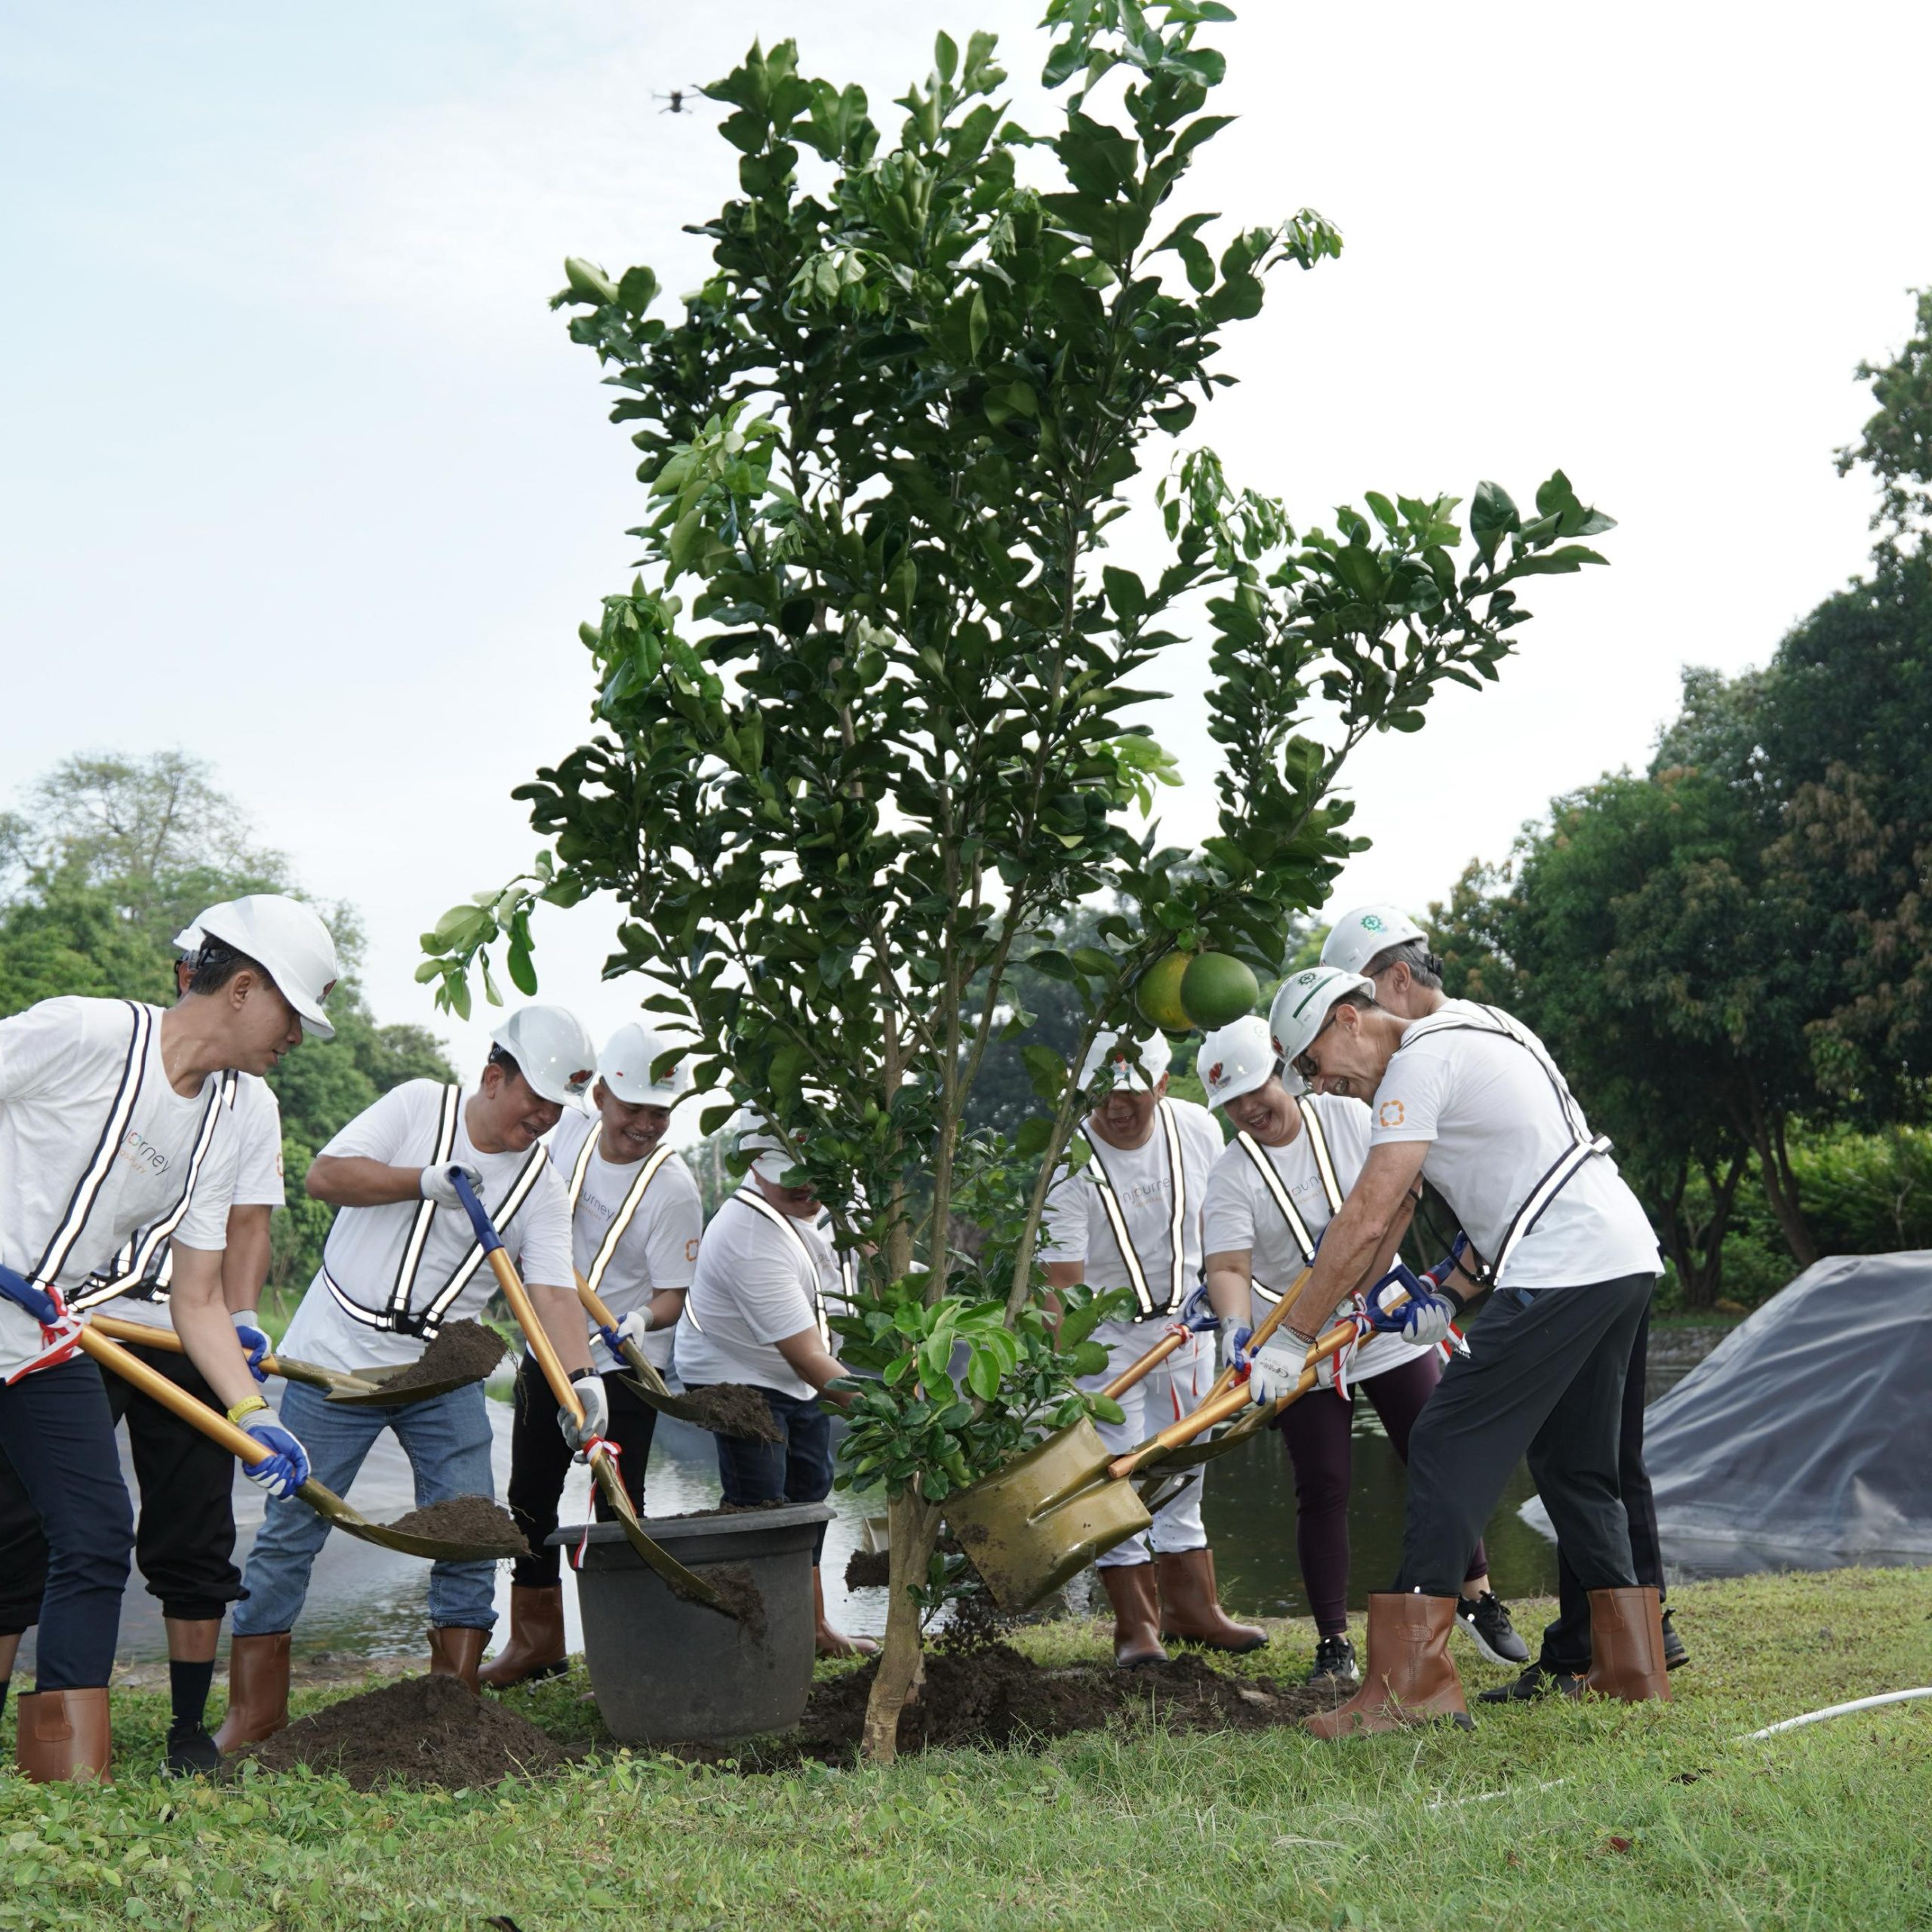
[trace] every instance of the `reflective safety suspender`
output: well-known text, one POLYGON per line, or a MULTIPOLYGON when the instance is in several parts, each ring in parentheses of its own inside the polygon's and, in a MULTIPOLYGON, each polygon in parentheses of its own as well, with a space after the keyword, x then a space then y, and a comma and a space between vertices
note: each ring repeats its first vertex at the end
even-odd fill
MULTIPOLYGON (((372 1329, 434 1340, 450 1309, 466 1287, 483 1259, 482 1244, 474 1240, 444 1286, 420 1312, 411 1307, 413 1290, 438 1205, 425 1199, 415 1215, 392 1290, 383 1308, 374 1310, 355 1301, 336 1278, 328 1264, 326 1241, 320 1277, 340 1308, 354 1320, 372 1329)), ((490 1219, 500 1234, 506 1231, 540 1178, 549 1156, 541 1141, 535 1144, 502 1201, 490 1210, 490 1219)), ((441 1102, 435 1151, 429 1164, 441 1165, 451 1158, 460 1109, 461 1088, 453 1084, 445 1088, 441 1102)))
POLYGON ((1144 1266, 1133 1244, 1121 1204, 1111 1181, 1098 1143, 1084 1125, 1077 1130, 1092 1154, 1088 1171, 1092 1175, 1108 1224, 1122 1258, 1138 1307, 1133 1320, 1137 1323, 1167 1312, 1180 1303, 1184 1286, 1184 1234, 1187 1207, 1185 1169, 1181 1155, 1177 1118, 1171 1104, 1163 1099, 1155 1111, 1164 1139, 1174 1208, 1168 1232, 1171 1255, 1171 1279, 1166 1297, 1156 1304, 1144 1266))
MULTIPOLYGON (((1310 1233, 1268 1152, 1244 1130, 1236 1134, 1235 1142, 1247 1155, 1289 1229, 1305 1264, 1313 1263, 1318 1241, 1310 1233)), ((1340 1207, 1343 1196, 1317 1109, 1308 1097, 1297 1097, 1296 1100, 1331 1218, 1340 1207)), ((1251 1275, 1251 1289, 1263 1302, 1271 1306, 1280 1300, 1280 1292, 1251 1275)))
POLYGON ((1398 1054, 1414 1040, 1434 1034, 1464 1029, 1505 1038, 1531 1054, 1548 1078, 1572 1143, 1546 1171, 1509 1219, 1494 1261, 1483 1262, 1471 1244, 1461 1267, 1481 1289, 1494 1287, 1518 1243, 1530 1233, 1550 1204, 1590 1158, 1608 1153, 1613 1143, 1607 1135, 1592 1136, 1582 1110, 1546 1050, 1506 1014, 1491 1007, 1475 1005, 1491 1023, 1486 1026, 1460 1013, 1444 1011, 1412 1023, 1395 1051, 1398 1054))
MULTIPOLYGON (((756 1194, 742 1188, 727 1201, 741 1202, 780 1229, 805 1265, 813 1284, 811 1295, 814 1321, 822 1345, 830 1349, 832 1337, 824 1303, 822 1277, 817 1260, 794 1224, 795 1218, 784 1214, 756 1194)), ((857 1266, 854 1257, 841 1255, 839 1258, 841 1278, 848 1298, 857 1294, 857 1266)), ((684 1318, 701 1335, 704 1331, 694 1312, 692 1298, 688 1295, 684 1318)))
POLYGON ((232 1069, 223 1072, 205 1112, 189 1162, 186 1185, 178 1200, 166 1215, 136 1232, 117 1254, 106 1269, 95 1274, 69 1303, 75 1310, 90 1309, 118 1297, 165 1306, 172 1275, 171 1235, 185 1217, 215 1133, 223 1105, 233 1112, 238 1093, 240 1075, 232 1069))
MULTIPOLYGON (((659 1148, 643 1163, 640 1171, 633 1177, 624 1199, 615 1214, 584 1275, 593 1293, 599 1290, 605 1275, 625 1233, 632 1223, 653 1180, 675 1151, 667 1144, 659 1148)), ((591 1158, 598 1143, 598 1134, 595 1126, 586 1137, 573 1166, 568 1186, 568 1198, 574 1216, 581 1196, 591 1158)))

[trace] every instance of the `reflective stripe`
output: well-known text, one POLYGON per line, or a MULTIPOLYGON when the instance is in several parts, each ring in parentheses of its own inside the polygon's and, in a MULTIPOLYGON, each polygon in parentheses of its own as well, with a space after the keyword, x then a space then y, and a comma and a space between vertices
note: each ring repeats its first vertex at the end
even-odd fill
POLYGON ((1491 1022, 1486 1026, 1462 1014, 1443 1011, 1411 1023, 1395 1050, 1397 1055, 1414 1039, 1463 1029, 1506 1038, 1529 1052, 1549 1079, 1573 1143, 1546 1171, 1511 1217, 1494 1262, 1484 1262, 1470 1242, 1463 1270, 1481 1289, 1494 1287, 1517 1246, 1534 1229, 1543 1212, 1590 1158, 1608 1153, 1613 1144, 1608 1135, 1592 1136, 1580 1106, 1548 1051, 1518 1023, 1498 1009, 1470 1002, 1491 1022))
MULTIPOLYGON (((793 1223, 795 1217, 786 1216, 755 1194, 742 1189, 731 1196, 731 1200, 743 1203, 782 1229, 804 1264, 813 1284, 812 1302, 814 1323, 822 1345, 830 1350, 832 1338, 823 1302, 823 1282, 817 1261, 793 1223)), ((841 1274, 850 1291, 855 1284, 856 1264, 850 1272, 841 1257, 841 1274)), ((691 1303, 688 1296, 685 1317, 691 1320, 691 1303)), ((700 1334, 703 1332, 694 1319, 692 1324, 700 1334)))
MULTIPOLYGON (((1311 1234, 1267 1152, 1244 1130, 1236 1134, 1235 1142, 1247 1155, 1284 1220, 1306 1263, 1312 1263, 1318 1241, 1311 1234)), ((1317 1110, 1306 1097, 1297 1097, 1295 1103, 1309 1140, 1309 1145, 1331 1217, 1342 1205, 1343 1193, 1317 1110)), ((1272 1289, 1251 1274, 1251 1287, 1270 1306, 1280 1300, 1280 1292, 1272 1289)))
POLYGON ((134 1234, 115 1257, 109 1269, 93 1276, 69 1304, 77 1310, 88 1309, 122 1297, 165 1306, 172 1274, 171 1235, 185 1217, 216 1131, 222 1107, 235 1108, 240 1075, 232 1069, 222 1074, 204 1114, 189 1164, 186 1182, 179 1200, 166 1215, 134 1234))
MULTIPOLYGON (((641 1171, 635 1177, 584 1275, 592 1291, 596 1292, 621 1240, 635 1217, 650 1184, 675 1150, 667 1144, 659 1148, 644 1163, 641 1171)), ((573 1217, 580 1199, 591 1157, 597 1146, 598 1134, 595 1129, 586 1136, 573 1168, 567 1189, 573 1217)))
MULTIPOLYGON (((401 1313, 409 1308, 415 1278, 438 1204, 426 1198, 419 1205, 389 1299, 392 1313, 401 1313)), ((451 1083, 445 1086, 440 1101, 437 1136, 429 1166, 448 1164, 453 1154, 460 1115, 460 1088, 451 1083)))
POLYGON ((1138 1304, 1136 1323, 1172 1310, 1180 1300, 1184 1284, 1186 1195, 1185 1170, 1180 1152, 1177 1118, 1170 1103, 1163 1099, 1155 1110, 1164 1138, 1174 1209, 1168 1229, 1171 1256, 1171 1280, 1166 1298, 1156 1305, 1144 1266, 1131 1241, 1123 1210, 1100 1151, 1100 1144, 1084 1125, 1077 1130, 1092 1154, 1088 1168, 1138 1304))

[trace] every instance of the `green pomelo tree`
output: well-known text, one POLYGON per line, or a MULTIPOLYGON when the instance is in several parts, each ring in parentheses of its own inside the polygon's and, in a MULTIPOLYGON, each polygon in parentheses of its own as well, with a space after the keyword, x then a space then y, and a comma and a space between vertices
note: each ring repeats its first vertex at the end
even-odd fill
POLYGON ((1180 986, 1180 1003, 1190 1024, 1207 1031, 1223 1026, 1254 1011, 1260 998, 1260 984, 1254 971, 1244 961, 1226 952, 1208 951, 1198 955, 1188 964, 1180 986))

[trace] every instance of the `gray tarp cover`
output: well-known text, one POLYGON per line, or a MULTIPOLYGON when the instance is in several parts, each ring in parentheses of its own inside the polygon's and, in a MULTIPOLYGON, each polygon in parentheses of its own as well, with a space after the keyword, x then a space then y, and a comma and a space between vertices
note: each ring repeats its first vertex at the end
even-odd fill
MULTIPOLYGON (((1932 1554, 1932 1251, 1823 1260, 1747 1319, 1646 1414, 1645 1454, 1666 1543, 1752 1543, 1838 1558, 1932 1554)), ((1546 1531, 1547 1515, 1531 1504, 1521 1513, 1546 1531)))

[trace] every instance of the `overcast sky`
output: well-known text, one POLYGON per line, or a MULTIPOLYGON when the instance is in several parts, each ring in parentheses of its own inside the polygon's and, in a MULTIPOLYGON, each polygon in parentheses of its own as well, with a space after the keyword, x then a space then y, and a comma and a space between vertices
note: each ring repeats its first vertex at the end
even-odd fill
MULTIPOLYGON (((807 71, 863 85, 888 131, 891 97, 928 69, 933 29, 998 29, 1023 114, 1037 105, 1037 0, 939 8, 900 1, 406 0, 312 7, 64 4, 8 9, 0 42, 0 771, 22 782, 71 751, 178 747, 208 759, 314 893, 355 900, 372 935, 368 989, 383 1019, 430 1020, 416 940, 446 906, 528 863, 537 846, 509 790, 584 735, 590 683, 575 626, 628 577, 640 495, 593 361, 546 308, 566 253, 654 266, 674 294, 700 278, 700 248, 679 230, 733 191, 733 162, 708 103, 674 116, 656 97, 724 72, 754 36, 796 35, 807 71)), ((1252 0, 1217 34, 1240 115, 1183 194, 1249 224, 1313 205, 1343 230, 1341 261, 1278 277, 1263 318, 1235 328, 1223 365, 1243 382, 1189 432, 1306 523, 1371 488, 1423 496, 1495 477, 1524 499, 1554 466, 1622 523, 1604 543, 1614 568, 1534 586, 1537 617, 1497 691, 1445 697, 1423 734, 1372 745, 1352 773, 1372 849, 1350 866, 1337 903, 1388 897, 1419 911, 1561 792, 1646 756, 1687 662, 1742 668, 1863 563, 1872 491, 1831 466, 1870 411, 1853 367, 1897 348, 1932 256, 1923 166, 1932 8, 1860 0, 1799 12, 1727 5, 1315 7, 1252 0)), ((611 922, 587 909, 539 927, 544 994, 576 1006, 600 1038, 632 1013, 635 990, 595 982, 611 922)), ((1152 720, 1191 778, 1165 816, 1177 838, 1210 829, 1211 752, 1195 703, 1177 699, 1152 720)), ((438 1023, 470 1060, 482 1033, 438 1023)), ((1170 684, 1198 692, 1205 650, 1170 684)))

